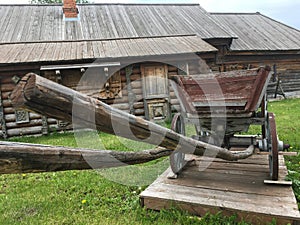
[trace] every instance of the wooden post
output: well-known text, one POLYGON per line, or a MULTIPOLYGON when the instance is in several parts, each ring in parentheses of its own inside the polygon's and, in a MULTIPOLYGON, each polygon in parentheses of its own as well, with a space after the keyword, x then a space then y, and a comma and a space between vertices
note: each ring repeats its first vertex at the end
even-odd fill
POLYGON ((281 85, 281 81, 277 72, 277 67, 275 63, 273 66, 274 75, 273 73, 273 82, 276 82, 276 86, 274 96, 275 100, 277 98, 277 94, 278 94, 282 95, 286 100, 286 96, 283 90, 281 85), (280 92, 277 90, 280 89, 280 92))
POLYGON ((1 86, 2 82, 1 81, 1 77, 0 80, 0 122, 2 129, 2 137, 5 139, 7 139, 8 135, 7 137, 6 120, 5 122, 4 108, 2 98, 2 93, 1 86))
POLYGON ((131 65, 132 66, 127 66, 125 70, 126 76, 126 82, 128 94, 129 110, 130 114, 134 114, 134 109, 135 95, 132 90, 131 81, 131 77, 130 77, 133 71, 133 66, 131 65))
POLYGON ((186 137, 171 130, 122 111, 116 109, 98 100, 56 83, 48 80, 33 73, 29 73, 23 77, 11 94, 11 100, 14 107, 26 108, 47 116, 71 122, 74 118, 87 128, 96 129, 103 132, 120 136, 126 138, 160 146, 169 149, 191 154, 202 155, 208 150, 210 157, 217 157, 229 160, 236 160, 246 158, 253 154, 254 148, 239 152, 232 152, 226 149, 186 137), (73 108, 81 109, 73 115, 73 108))

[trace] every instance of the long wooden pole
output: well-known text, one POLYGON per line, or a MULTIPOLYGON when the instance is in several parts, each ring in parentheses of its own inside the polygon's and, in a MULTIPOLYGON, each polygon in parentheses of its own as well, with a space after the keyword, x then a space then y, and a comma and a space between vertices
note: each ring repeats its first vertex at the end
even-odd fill
POLYGON ((12 103, 15 108, 24 108, 32 110, 44 115, 50 117, 71 122, 78 121, 87 128, 95 128, 100 131, 131 139, 145 142, 159 146, 167 149, 174 150, 197 155, 206 155, 221 158, 227 160, 235 160, 247 158, 253 154, 252 148, 241 152, 232 152, 226 149, 203 142, 192 139, 179 134, 171 130, 146 120, 116 109, 98 100, 56 83, 35 74, 31 73, 24 76, 19 82, 10 97, 12 103), (75 114, 73 108, 77 109, 75 114))
POLYGON ((170 155, 172 151, 160 148, 135 152, 126 152, 107 150, 100 150, 82 149, 58 146, 54 146, 35 144, 11 142, 0 142, 0 174, 20 173, 39 172, 47 172, 71 170, 77 170, 92 169, 107 168, 138 164, 146 162, 170 155))

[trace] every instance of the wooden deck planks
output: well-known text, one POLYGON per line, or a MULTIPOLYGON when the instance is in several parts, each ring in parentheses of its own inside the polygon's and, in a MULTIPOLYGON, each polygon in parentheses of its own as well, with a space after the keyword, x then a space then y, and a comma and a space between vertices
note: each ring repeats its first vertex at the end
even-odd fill
MULTIPOLYGON (((203 216, 208 212, 216 213, 222 211, 224 215, 231 215, 236 214, 239 220, 243 219, 254 224, 264 224, 272 221, 272 218, 276 218, 278 224, 294 223, 300 220, 300 216, 296 200, 291 186, 275 185, 270 185, 264 184, 264 180, 269 178, 268 160, 267 155, 253 155, 251 158, 237 162, 229 162, 219 159, 215 159, 211 164, 209 159, 202 157, 193 157, 194 161, 190 162, 182 172, 178 179, 168 179, 167 176, 171 169, 166 171, 140 195, 142 205, 150 209, 158 210, 173 207, 177 207, 196 215, 203 216)), ((287 173, 283 156, 279 156, 280 170, 280 179, 284 179, 287 173)))

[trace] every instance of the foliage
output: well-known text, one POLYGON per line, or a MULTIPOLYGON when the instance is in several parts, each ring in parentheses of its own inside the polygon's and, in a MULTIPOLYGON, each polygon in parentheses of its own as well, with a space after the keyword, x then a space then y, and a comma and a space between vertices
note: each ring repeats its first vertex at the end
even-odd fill
MULTIPOLYGON (((62 0, 30 0, 30 3, 33 4, 50 4, 61 3, 64 1, 62 0)), ((89 3, 89 0, 76 0, 76 3, 89 3)))
MULTIPOLYGON (((219 213, 215 215, 208 214, 201 218, 189 214, 174 208, 157 212, 143 209, 139 203, 139 193, 146 187, 138 187, 126 186, 112 182, 102 176, 96 171, 66 171, 66 172, 26 174, 0 175, 0 224, 6 225, 15 224, 102 224, 147 224, 151 225, 158 224, 201 224, 205 225, 226 224, 236 224, 245 225, 248 223, 242 222, 236 222, 236 216, 224 217, 219 213)), ((300 151, 300 147, 298 139, 300 135, 300 99, 295 99, 270 103, 269 111, 275 112, 278 131, 280 139, 292 145, 291 151, 300 151)), ((12 139, 12 141, 17 141, 57 145, 72 146, 77 147, 76 141, 72 132, 39 137, 25 137, 12 139)), ((100 136, 107 149, 131 150, 146 149, 150 146, 117 138, 113 136, 101 133, 100 136)), ((289 172, 288 178, 292 180, 295 194, 300 203, 300 156, 295 157, 286 157, 286 161, 289 172)), ((271 224, 276 224, 275 220, 271 224)), ((254 132, 258 132, 254 128, 254 132)))

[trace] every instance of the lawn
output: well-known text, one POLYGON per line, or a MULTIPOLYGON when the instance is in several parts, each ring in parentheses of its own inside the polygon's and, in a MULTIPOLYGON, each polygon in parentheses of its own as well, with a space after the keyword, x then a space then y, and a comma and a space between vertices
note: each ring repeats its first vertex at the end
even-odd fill
MULTIPOLYGON (((142 209, 139 203, 139 193, 146 188, 145 183, 137 186, 123 185, 113 181, 102 172, 91 170, 89 171, 69 171, 52 173, 0 175, 0 224, 77 224, 163 224, 247 224, 234 222, 234 216, 229 218, 221 215, 206 215, 203 219, 175 209, 158 212, 142 209)), ((269 111, 275 112, 278 131, 280 139, 291 144, 291 151, 300 151, 300 99, 291 99, 282 101, 269 103, 269 111)), ((78 146, 72 132, 39 137, 27 137, 10 140, 26 142, 70 146, 78 146)), ((99 134, 106 149, 134 150, 151 148, 150 145, 130 141, 105 134, 99 134)), ((300 202, 300 157, 285 157, 289 172, 288 179, 293 180, 293 186, 298 202, 300 202)), ((167 165, 163 159, 137 167, 141 170, 160 166, 149 180, 154 179, 159 174, 159 170, 164 170, 167 165)), ((117 171, 104 171, 111 176, 115 175, 117 171)), ((133 178, 124 176, 124 182, 133 178)), ((257 131, 252 127, 252 132, 257 131)), ((97 148, 97 144, 91 146, 97 148)))

